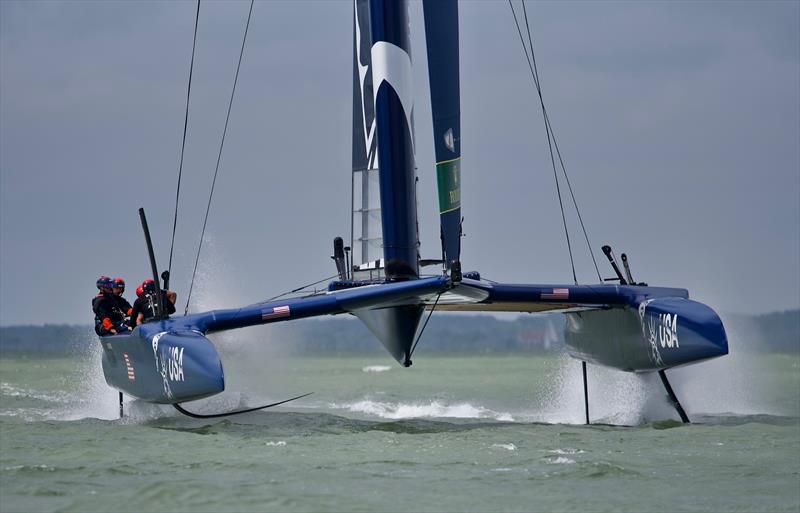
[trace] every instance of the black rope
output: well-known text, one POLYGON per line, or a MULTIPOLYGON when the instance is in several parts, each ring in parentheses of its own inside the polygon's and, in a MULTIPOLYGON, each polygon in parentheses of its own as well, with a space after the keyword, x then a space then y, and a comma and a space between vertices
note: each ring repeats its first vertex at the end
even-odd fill
POLYGON ((263 302, 269 302, 287 295, 301 291, 306 288, 327 281, 331 280, 338 276, 338 273, 328 277, 324 278, 315 282, 304 285, 277 295, 270 298, 263 302))
POLYGON ((207 224, 211 204, 218 173, 230 116, 232 105, 235 95, 236 88, 248 31, 254 3, 254 0, 251 0, 249 11, 237 66, 228 108, 223 132, 214 174, 203 225, 195 262, 184 314, 188 313, 189 304, 195 278, 204 236, 207 224))
MULTIPOLYGON (((566 220, 557 172, 549 124, 545 120, 545 125, 552 168, 553 169, 559 203, 564 227, 574 282, 578 284, 575 268, 568 228, 566 220)), ((540 84, 538 77, 538 71, 535 64, 535 55, 533 58, 533 63, 524 39, 516 13, 511 0, 509 0, 509 3, 521 41, 528 65, 534 81, 542 109, 545 110, 540 84)), ((529 41, 532 41, 529 29, 528 30, 529 41)), ((523 10, 525 7, 524 0, 523 1, 523 10)), ((533 54, 533 50, 531 46, 531 54, 533 54)))
POLYGON ((536 61, 529 21, 528 21, 526 5, 523 0, 522 5, 528 40, 527 47, 512 1, 508 0, 523 48, 527 62, 537 90, 543 114, 551 159, 562 216, 574 280, 578 284, 575 268, 569 233, 566 222, 559 182, 553 152, 554 148, 576 212, 589 252, 599 280, 602 282, 597 263, 579 207, 558 145, 555 133, 548 115, 543 99, 536 61), (530 46, 530 56, 527 50, 530 46))
MULTIPOLYGON (((602 284, 602 278, 600 275, 599 270, 588 236, 569 178, 565 167, 561 153, 557 143, 555 134, 550 121, 549 116, 542 100, 542 110, 546 125, 552 135, 553 142, 558 156, 560 165, 572 199, 580 224, 599 280, 602 284)), ((538 69, 536 65, 535 55, 530 28, 527 15, 525 0, 522 0, 523 11, 532 59, 536 77, 536 83, 539 91, 540 101, 542 97, 541 94, 540 83, 538 77, 538 69)), ((577 285, 577 278, 575 282, 577 285)))
POLYGON ((410 359, 414 352, 417 346, 433 313, 438 303, 442 293, 439 293, 423 325, 417 338, 409 352, 408 359, 410 359))
MULTIPOLYGON (((589 240, 587 232, 567 173, 560 150, 558 146, 552 126, 549 128, 553 134, 553 141, 566 182, 581 226, 588 249, 600 283, 604 282, 600 274, 597 262, 593 252, 592 246, 589 240)), ((548 124, 550 124, 549 117, 545 111, 545 117, 548 124)))
POLYGON ((183 135, 180 158, 179 171, 178 175, 173 228, 172 235, 169 258, 168 272, 168 276, 171 275, 171 269, 177 222, 183 162, 188 124, 188 120, 190 96, 193 72, 193 68, 196 45, 196 39, 198 27, 200 4, 200 0, 197 0, 196 16, 195 23, 189 76, 187 90, 187 95, 183 135))

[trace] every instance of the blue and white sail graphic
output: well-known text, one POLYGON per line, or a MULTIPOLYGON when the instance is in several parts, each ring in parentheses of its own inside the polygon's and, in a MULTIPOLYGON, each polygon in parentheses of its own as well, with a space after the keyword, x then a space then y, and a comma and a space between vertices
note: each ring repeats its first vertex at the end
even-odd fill
POLYGON ((405 0, 370 0, 370 9, 372 48, 372 81, 374 97, 378 146, 383 243, 386 277, 392 280, 417 278, 419 268, 414 155, 412 128, 413 87, 408 29, 408 9, 405 0))
POLYGON ((352 161, 352 191, 351 245, 353 253, 353 262, 358 269, 374 269, 358 274, 376 278, 382 272, 376 262, 381 262, 383 257, 382 247, 381 216, 379 189, 377 135, 372 77, 372 66, 371 51, 372 43, 368 0, 353 0, 353 68, 352 161))

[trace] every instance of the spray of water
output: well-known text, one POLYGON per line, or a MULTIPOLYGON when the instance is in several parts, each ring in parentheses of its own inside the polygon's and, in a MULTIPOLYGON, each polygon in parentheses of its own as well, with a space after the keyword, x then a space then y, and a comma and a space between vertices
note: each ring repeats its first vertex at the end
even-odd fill
MULTIPOLYGON (((689 415, 720 414, 746 415, 755 414, 788 414, 772 401, 773 394, 764 378, 769 375, 769 369, 758 349, 761 336, 755 328, 745 329, 728 319, 722 318, 727 328, 730 354, 720 358, 666 371, 672 387, 689 415)), ((588 380, 591 421, 627 425, 636 425, 660 419, 679 419, 668 399, 660 379, 655 373, 636 374, 588 365, 588 380)), ((548 380, 549 384, 543 394, 541 412, 529 414, 533 421, 580 424, 584 422, 584 405, 581 363, 563 354, 548 380)))
POLYGON ((96 334, 90 328, 79 336, 79 340, 70 341, 72 346, 76 348, 73 357, 74 364, 70 375, 66 377, 65 382, 76 384, 68 399, 57 409, 53 411, 53 418, 60 420, 76 420, 85 418, 113 419, 118 418, 118 392, 106 384, 103 376, 101 360, 102 350, 96 334))
MULTIPOLYGON (((214 397, 192 404, 192 412, 205 413, 227 411, 280 400, 308 391, 284 391, 281 376, 287 372, 283 363, 289 350, 285 342, 286 330, 279 326, 257 326, 214 334, 208 337, 215 345, 222 361, 225 373, 226 391, 214 397)), ((240 306, 243 299, 238 291, 242 288, 244 272, 237 272, 233 265, 235 258, 229 258, 225 251, 214 242, 213 235, 207 235, 196 278, 195 286, 189 311, 203 311, 240 306)))
MULTIPOLYGON (((590 410, 590 420, 594 422, 624 425, 636 425, 657 419, 671 418, 675 415, 660 388, 660 383, 657 376, 650 374, 635 374, 589 365, 587 375, 590 410)), ((552 423, 583 424, 585 420, 582 372, 580 362, 564 354, 555 363, 542 394, 538 411, 527 414, 529 420, 552 423)))
POLYGON ((668 371, 672 385, 685 408, 690 412, 743 415, 758 414, 796 414, 796 412, 786 412, 775 400, 776 394, 769 381, 771 372, 768 359, 763 352, 765 334, 759 332, 755 324, 749 325, 740 320, 736 322, 727 316, 722 317, 728 337, 729 347, 729 355, 711 361, 668 371))

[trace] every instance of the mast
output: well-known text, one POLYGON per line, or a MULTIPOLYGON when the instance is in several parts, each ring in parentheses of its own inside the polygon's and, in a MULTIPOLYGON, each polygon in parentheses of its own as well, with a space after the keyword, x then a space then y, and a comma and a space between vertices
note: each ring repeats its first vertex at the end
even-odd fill
POLYGON ((391 280, 413 279, 418 277, 419 268, 413 137, 412 132, 413 88, 408 27, 408 8, 405 0, 370 0, 372 76, 377 134, 383 245, 386 277, 391 280))
MULTIPOLYGON (((369 0, 369 12, 372 44, 371 49, 372 67, 371 71, 377 145, 381 221, 385 278, 390 281, 415 280, 419 275, 416 197, 416 183, 412 127, 413 95, 407 5, 405 0, 369 0)), ((425 305, 420 301, 416 304, 361 310, 353 312, 381 342, 399 363, 410 367, 413 343, 425 305)))
POLYGON ((443 260, 453 281, 461 281, 460 250, 461 228, 461 206, 460 169, 461 159, 459 66, 458 9, 457 0, 423 0, 432 112, 443 260))

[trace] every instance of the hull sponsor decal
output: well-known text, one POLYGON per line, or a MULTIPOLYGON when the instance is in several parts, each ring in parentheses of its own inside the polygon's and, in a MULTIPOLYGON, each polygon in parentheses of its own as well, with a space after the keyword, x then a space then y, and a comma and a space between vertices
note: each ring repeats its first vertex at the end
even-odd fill
POLYGON ((647 307, 653 300, 649 299, 639 304, 639 321, 642 326, 642 335, 646 341, 650 344, 650 359, 655 365, 660 366, 664 365, 664 361, 661 357, 661 349, 676 349, 680 347, 678 339, 678 314, 663 313, 656 315, 647 315, 647 307))
POLYGON ((171 399, 174 397, 171 389, 170 382, 181 382, 185 381, 183 369, 183 358, 184 348, 175 346, 159 347, 159 339, 168 332, 161 332, 154 335, 152 339, 152 345, 156 370, 162 377, 164 392, 167 397, 171 399))
POLYGON ((461 204, 460 173, 460 158, 452 160, 436 163, 438 197, 439 201, 439 210, 441 214, 460 208, 461 204))

